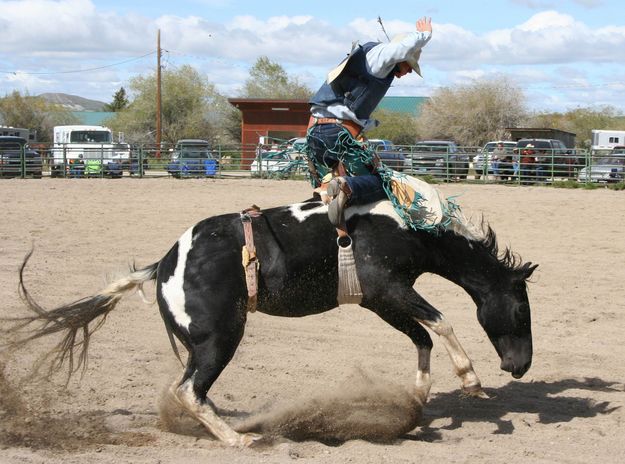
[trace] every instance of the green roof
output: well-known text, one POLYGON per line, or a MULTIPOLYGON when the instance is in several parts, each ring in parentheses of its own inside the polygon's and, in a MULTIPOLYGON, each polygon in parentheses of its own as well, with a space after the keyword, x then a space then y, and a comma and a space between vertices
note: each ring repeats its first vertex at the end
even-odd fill
POLYGON ((112 118, 115 114, 114 112, 80 111, 72 111, 73 115, 78 118, 80 124, 87 125, 102 125, 105 120, 112 118))
POLYGON ((405 113, 409 113, 414 116, 418 116, 422 106, 428 99, 428 97, 391 96, 385 96, 380 103, 377 108, 378 109, 389 111, 405 113))

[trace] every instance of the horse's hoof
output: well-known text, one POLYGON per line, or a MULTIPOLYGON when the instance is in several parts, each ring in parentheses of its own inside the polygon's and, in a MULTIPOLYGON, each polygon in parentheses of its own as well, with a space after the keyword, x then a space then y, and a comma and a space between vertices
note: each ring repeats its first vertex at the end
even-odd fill
POLYGON ((263 438, 262 435, 257 434, 253 433, 245 433, 240 435, 239 440, 239 445, 243 447, 250 447, 252 446, 263 438))
POLYGON ((478 384, 476 385, 466 387, 462 387, 462 393, 467 396, 484 399, 489 399, 490 397, 482 390, 481 385, 478 384))

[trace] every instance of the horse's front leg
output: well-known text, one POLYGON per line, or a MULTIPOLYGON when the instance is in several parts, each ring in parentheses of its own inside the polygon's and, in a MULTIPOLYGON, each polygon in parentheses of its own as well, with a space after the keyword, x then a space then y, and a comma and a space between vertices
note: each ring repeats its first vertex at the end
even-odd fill
POLYGON ((433 319, 415 317, 415 320, 429 328, 440 337, 445 348, 450 358, 456 374, 461 379, 463 392, 471 396, 489 398, 482 389, 480 380, 475 372, 471 361, 456 336, 450 323, 446 320, 442 314, 435 310, 439 315, 433 319))
POLYGON ((463 392, 469 395, 486 398, 488 396, 482 391, 481 383, 473 368, 472 363, 454 333, 452 326, 441 313, 411 288, 407 289, 392 285, 388 288, 384 299, 375 299, 379 302, 375 306, 384 306, 384 309, 366 306, 373 310, 391 325, 409 336, 417 347, 419 359, 417 374, 417 385, 430 384, 430 356, 432 341, 422 325, 430 329, 439 336, 449 355, 455 372, 461 380, 463 392))

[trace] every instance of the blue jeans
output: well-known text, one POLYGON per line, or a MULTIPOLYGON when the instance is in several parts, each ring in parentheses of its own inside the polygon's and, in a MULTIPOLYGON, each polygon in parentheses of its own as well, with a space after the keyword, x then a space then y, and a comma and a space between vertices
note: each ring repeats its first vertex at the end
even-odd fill
POLYGON ((352 192, 348 204, 352 205, 367 204, 387 198, 381 179, 378 175, 360 175, 362 176, 350 177, 346 177, 346 181, 352 192))
POLYGON ((378 174, 372 174, 373 168, 359 161, 358 155, 350 152, 344 143, 338 143, 340 138, 345 143, 346 136, 350 145, 359 145, 345 128, 337 124, 318 124, 309 129, 307 137, 308 153, 318 171, 320 178, 332 171, 342 161, 348 172, 346 180, 352 192, 348 204, 364 204, 387 198, 381 179, 378 174))

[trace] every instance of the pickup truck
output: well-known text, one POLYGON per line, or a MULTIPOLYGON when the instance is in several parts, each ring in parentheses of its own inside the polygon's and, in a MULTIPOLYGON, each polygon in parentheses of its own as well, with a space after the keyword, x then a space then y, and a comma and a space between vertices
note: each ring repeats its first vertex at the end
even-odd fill
POLYGON ((406 159, 404 155, 390 140, 378 139, 369 139, 368 141, 370 146, 378 155, 381 161, 387 166, 399 172, 403 171, 406 166, 406 159))
POLYGON ((35 178, 41 178, 42 174, 42 162, 40 154, 36 151, 29 148, 27 140, 21 137, 11 136, 0 136, 0 177, 7 178, 27 176, 31 176, 35 178))
POLYGON ((174 177, 180 178, 187 177, 198 177, 213 176, 217 175, 219 167, 219 162, 214 155, 211 149, 211 145, 208 141, 199 139, 183 139, 177 141, 174 150, 171 161, 167 167, 167 171, 174 177))

